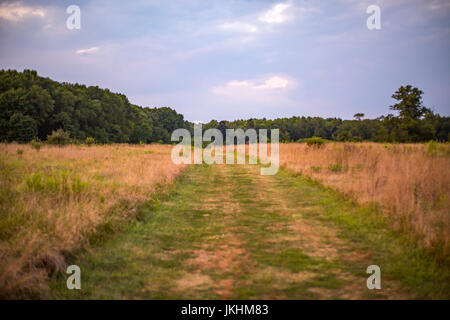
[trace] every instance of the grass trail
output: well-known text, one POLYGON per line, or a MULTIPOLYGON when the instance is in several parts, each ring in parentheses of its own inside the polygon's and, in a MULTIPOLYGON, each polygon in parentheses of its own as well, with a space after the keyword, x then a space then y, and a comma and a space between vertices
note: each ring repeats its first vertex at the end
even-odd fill
POLYGON ((395 235, 382 231, 367 218, 367 212, 342 199, 332 191, 282 171, 274 176, 260 176, 258 166, 193 166, 172 188, 171 193, 158 201, 151 201, 140 209, 141 220, 129 225, 126 230, 81 256, 73 263, 80 266, 82 274, 82 289, 71 291, 65 288, 65 276, 56 276, 51 283, 54 298, 73 299, 270 299, 333 299, 398 298, 430 297, 434 295, 448 296, 447 288, 442 287, 443 280, 430 276, 437 273, 413 248, 409 248, 395 235), (365 269, 372 264, 380 265, 382 273, 382 290, 367 290, 365 269))

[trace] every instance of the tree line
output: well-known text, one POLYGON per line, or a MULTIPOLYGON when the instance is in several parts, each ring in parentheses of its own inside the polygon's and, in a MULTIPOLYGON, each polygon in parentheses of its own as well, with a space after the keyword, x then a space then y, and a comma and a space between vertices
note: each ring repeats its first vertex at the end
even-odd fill
POLYGON ((364 113, 356 113, 353 120, 343 120, 339 118, 303 117, 296 116, 288 118, 278 118, 273 120, 261 119, 256 119, 229 121, 219 121, 213 120, 203 126, 204 130, 210 128, 217 128, 225 135, 226 129, 279 129, 280 141, 285 142, 295 142, 314 137, 338 141, 351 141, 356 142, 363 141, 386 142, 420 142, 434 140, 444 142, 450 141, 450 117, 443 117, 433 112, 428 108, 424 107, 422 99, 423 91, 408 85, 399 88, 391 97, 397 101, 390 108, 397 115, 391 114, 374 119, 364 119, 364 113))
POLYGON ((39 77, 36 71, 26 70, 19 72, 12 70, 0 70, 0 141, 28 142, 34 139, 45 140, 54 132, 61 130, 69 134, 72 140, 83 142, 90 137, 99 143, 147 143, 156 142, 169 143, 172 131, 178 128, 190 128, 189 124, 181 114, 170 108, 145 108, 131 104, 126 96, 122 94, 114 93, 107 89, 102 89, 97 86, 87 86, 79 84, 60 83, 47 78, 39 77))
MULTIPOLYGON (((193 132, 193 123, 186 121, 182 115, 169 107, 155 108, 146 108, 131 104, 126 96, 93 86, 87 86, 79 84, 60 83, 47 78, 40 77, 35 70, 25 70, 21 72, 13 70, 0 70, 0 141, 27 142, 38 139, 44 141, 53 133, 62 131, 75 141, 95 141, 99 143, 170 143, 171 133, 178 128, 185 128, 193 132)), ((221 121, 213 120, 203 125, 203 130, 216 127, 225 135, 227 129, 279 129, 281 142, 294 142, 313 137, 339 141, 413 142, 419 142, 433 140, 445 142, 450 140, 450 117, 444 117, 423 106, 422 97, 423 91, 408 85, 399 88, 391 97, 397 101, 390 108, 394 113, 374 119, 364 119, 364 113, 356 113, 353 120, 343 120, 339 118, 303 117, 296 116, 288 118, 221 121)))

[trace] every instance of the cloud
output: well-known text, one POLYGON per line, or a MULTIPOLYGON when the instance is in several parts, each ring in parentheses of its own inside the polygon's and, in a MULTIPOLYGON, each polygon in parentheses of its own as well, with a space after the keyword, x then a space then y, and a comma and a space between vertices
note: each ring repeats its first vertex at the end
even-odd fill
POLYGON ((270 117, 279 114, 287 112, 292 108, 298 107, 298 94, 302 92, 301 90, 292 90, 298 87, 298 81, 284 75, 269 75, 262 78, 230 81, 222 85, 213 87, 209 91, 210 95, 205 97, 209 105, 214 107, 209 113, 208 117, 215 118, 249 118, 256 114, 263 114, 270 117))
POLYGON ((79 55, 87 55, 92 54, 98 51, 99 51, 100 48, 98 47, 92 47, 90 48, 77 50, 75 53, 79 55))
POLYGON ((259 20, 263 22, 271 24, 276 23, 282 23, 290 19, 291 17, 290 15, 286 14, 286 10, 292 6, 288 3, 278 3, 270 9, 260 15, 259 20))
POLYGON ((256 33, 270 30, 268 25, 277 24, 281 24, 290 20, 298 13, 302 14, 310 9, 308 9, 301 7, 294 7, 289 3, 277 3, 269 9, 263 12, 256 13, 243 17, 241 21, 237 21, 219 24, 218 28, 225 31, 230 31, 244 33, 256 33))
POLYGON ((260 85, 255 87, 257 89, 280 89, 285 88, 288 86, 289 82, 286 78, 283 78, 278 76, 274 76, 264 81, 264 83, 260 85))
POLYGON ((273 76, 267 79, 259 80, 241 80, 243 81, 235 80, 231 81, 222 86, 219 86, 212 88, 212 92, 216 94, 229 95, 237 94, 240 91, 250 93, 258 93, 265 92, 267 93, 281 90, 293 85, 295 81, 279 76, 273 76))
POLYGON ((23 19, 28 16, 44 17, 46 13, 43 9, 39 8, 32 8, 34 7, 24 5, 20 2, 14 2, 10 3, 4 3, 0 4, 0 17, 7 20, 16 22, 23 19))
POLYGON ((223 30, 236 32, 249 33, 254 33, 258 32, 258 27, 254 25, 249 23, 239 22, 232 22, 230 23, 225 23, 218 26, 219 28, 223 30))
POLYGON ((450 9, 450 2, 442 1, 438 1, 432 0, 434 1, 429 1, 428 8, 429 10, 434 11, 444 11, 450 9))

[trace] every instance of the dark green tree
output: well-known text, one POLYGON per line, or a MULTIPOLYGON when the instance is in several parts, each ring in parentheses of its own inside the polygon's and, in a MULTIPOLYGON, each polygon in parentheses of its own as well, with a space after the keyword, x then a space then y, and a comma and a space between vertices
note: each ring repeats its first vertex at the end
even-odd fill
POLYGON ((15 141, 23 143, 31 141, 35 137, 37 136, 38 129, 38 125, 36 121, 28 115, 24 115, 19 112, 15 112, 12 116, 9 121, 8 128, 8 141, 15 141))
POLYGON ((421 120, 426 114, 431 112, 429 109, 423 106, 422 97, 423 92, 417 88, 408 85, 406 86, 401 86, 391 97, 399 102, 389 107, 390 109, 398 112, 398 117, 393 121, 394 125, 392 136, 394 140, 402 142, 415 142, 424 140, 432 139, 434 135, 433 128, 428 125, 421 120))

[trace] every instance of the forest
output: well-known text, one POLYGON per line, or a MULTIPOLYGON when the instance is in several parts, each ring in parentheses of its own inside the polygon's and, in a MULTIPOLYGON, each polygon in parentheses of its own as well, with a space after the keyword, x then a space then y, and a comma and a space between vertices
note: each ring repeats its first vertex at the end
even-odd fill
POLYGON ((114 93, 107 89, 102 89, 96 86, 88 86, 77 84, 59 83, 50 79, 38 76, 37 71, 25 70, 21 73, 13 70, 0 70, 0 141, 28 142, 34 139, 44 140, 55 131, 61 129, 68 133, 74 141, 84 142, 88 138, 94 138, 97 143, 134 143, 169 142, 171 132, 177 128, 184 128, 188 123, 184 120, 182 115, 169 108, 144 108, 131 104, 126 96, 122 94, 114 93))
MULTIPOLYGON (((85 142, 87 138, 99 143, 170 143, 171 132, 178 128, 186 128, 193 132, 193 123, 185 120, 183 115, 168 107, 153 108, 143 107, 132 104, 124 94, 114 93, 107 89, 79 84, 60 83, 38 75, 37 71, 27 70, 20 72, 13 70, 0 70, 0 141, 25 143, 34 140, 44 141, 55 132, 61 130, 69 136, 72 142, 85 142)), ((439 115, 423 105, 422 98, 423 93, 420 89, 407 85, 399 88, 392 96, 398 103, 386 108, 393 112, 375 119, 364 119, 364 113, 356 113, 353 120, 345 120, 338 118, 330 118, 295 116, 288 118, 223 121, 212 120, 203 125, 203 129, 216 128, 225 133, 225 129, 251 128, 280 129, 280 142, 295 142, 314 137, 337 141, 420 142, 434 140, 447 143, 450 137, 450 117, 439 115)))

